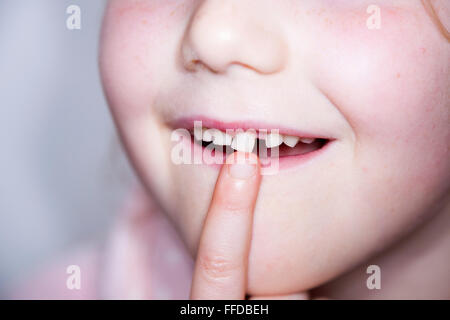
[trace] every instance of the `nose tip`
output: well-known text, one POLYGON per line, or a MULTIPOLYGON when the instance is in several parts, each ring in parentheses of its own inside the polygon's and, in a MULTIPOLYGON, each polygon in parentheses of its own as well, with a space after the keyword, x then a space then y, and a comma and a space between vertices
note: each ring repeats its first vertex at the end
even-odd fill
POLYGON ((251 7, 245 8, 245 1, 223 0, 206 0, 195 11, 185 35, 182 47, 183 62, 186 69, 192 71, 197 71, 202 66, 216 73, 224 73, 231 65, 238 65, 262 74, 271 74, 281 71, 286 64, 287 56, 286 44, 282 35, 273 22, 264 15, 254 15, 251 7))

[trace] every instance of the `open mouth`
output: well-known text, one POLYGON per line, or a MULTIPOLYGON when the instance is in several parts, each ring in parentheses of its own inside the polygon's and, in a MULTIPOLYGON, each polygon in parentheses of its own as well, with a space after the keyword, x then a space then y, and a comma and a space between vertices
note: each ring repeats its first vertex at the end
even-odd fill
POLYGON ((208 164, 223 164, 227 156, 236 151, 240 151, 249 153, 253 152, 259 157, 262 168, 273 166, 275 162, 280 169, 286 168, 303 162, 321 153, 335 139, 317 134, 299 132, 294 130, 284 129, 279 129, 274 126, 265 126, 259 129, 253 129, 247 124, 230 123, 226 124, 221 122, 209 120, 196 121, 195 120, 177 122, 178 128, 188 129, 191 139, 190 143, 194 149, 201 150, 204 159, 209 158, 208 164), (214 163, 210 163, 212 158, 214 158, 214 163))
POLYGON ((280 157, 278 158, 301 156, 316 151, 324 147, 330 140, 322 138, 301 137, 289 135, 285 135, 275 132, 280 130, 272 130, 269 132, 265 129, 256 130, 228 129, 224 132, 215 128, 207 128, 203 127, 199 130, 192 129, 192 142, 205 148, 211 150, 211 154, 219 153, 225 156, 236 151, 251 152, 255 153, 263 160, 267 158, 280 157))

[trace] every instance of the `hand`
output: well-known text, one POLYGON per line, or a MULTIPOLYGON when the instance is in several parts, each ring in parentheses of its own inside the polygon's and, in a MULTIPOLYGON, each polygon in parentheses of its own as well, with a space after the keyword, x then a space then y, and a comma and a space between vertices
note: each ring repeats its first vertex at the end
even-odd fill
MULTIPOLYGON (((247 287, 248 258, 251 240, 253 220, 253 212, 259 190, 261 180, 259 159, 254 153, 247 154, 236 152, 227 159, 222 168, 217 181, 210 206, 203 227, 196 260, 191 290, 191 299, 245 299, 247 287), (247 156, 247 161, 242 160, 247 156)), ((304 293, 283 296, 251 297, 251 299, 307 299, 308 295, 304 293)))

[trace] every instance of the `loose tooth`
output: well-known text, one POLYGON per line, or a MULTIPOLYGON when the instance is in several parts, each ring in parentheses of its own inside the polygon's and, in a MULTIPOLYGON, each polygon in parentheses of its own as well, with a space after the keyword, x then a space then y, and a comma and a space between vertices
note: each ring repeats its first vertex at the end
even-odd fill
POLYGON ((214 132, 213 143, 216 145, 222 146, 227 145, 231 145, 232 143, 232 136, 219 130, 218 130, 214 132))
POLYGON ((203 136, 202 138, 204 142, 212 142, 215 136, 217 135, 217 131, 221 132, 219 131, 221 130, 213 129, 208 129, 204 128, 203 131, 203 136))
POLYGON ((194 138, 199 141, 201 141, 203 138, 203 128, 199 127, 201 128, 194 128, 194 138))
POLYGON ((300 138, 295 136, 291 136, 285 135, 283 138, 284 143, 290 147, 292 148, 296 146, 300 138))
POLYGON ((310 144, 316 140, 313 138, 300 138, 300 140, 301 142, 306 144, 310 144))
POLYGON ((275 133, 271 133, 266 135, 266 146, 269 148, 277 147, 283 143, 283 139, 282 135, 275 133))
POLYGON ((249 133, 244 133, 246 132, 242 133, 237 133, 233 139, 232 141, 231 148, 238 151, 247 152, 252 152, 254 148, 256 141, 256 135, 249 133))

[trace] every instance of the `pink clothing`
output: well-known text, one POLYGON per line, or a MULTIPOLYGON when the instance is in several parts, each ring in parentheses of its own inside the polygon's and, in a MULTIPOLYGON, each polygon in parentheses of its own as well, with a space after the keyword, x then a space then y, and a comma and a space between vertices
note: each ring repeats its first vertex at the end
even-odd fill
POLYGON ((12 294, 11 298, 16 299, 188 299, 193 267, 193 261, 174 229, 167 219, 159 212, 140 188, 135 188, 128 200, 124 209, 119 216, 104 248, 94 247, 84 248, 66 257, 62 257, 57 263, 34 279, 12 294), (80 267, 81 289, 68 289, 66 282, 70 275, 65 271, 69 265, 76 265, 80 267))

